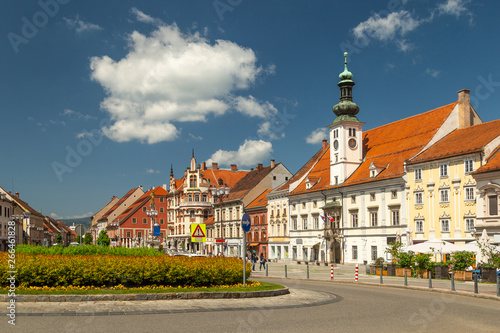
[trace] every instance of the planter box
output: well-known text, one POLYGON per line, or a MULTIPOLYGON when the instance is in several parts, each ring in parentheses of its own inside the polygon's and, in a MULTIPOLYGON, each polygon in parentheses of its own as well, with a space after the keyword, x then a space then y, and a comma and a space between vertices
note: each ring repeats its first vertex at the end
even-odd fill
POLYGON ((482 268, 482 272, 481 273, 482 277, 482 281, 485 282, 496 283, 496 278, 497 274, 496 272, 496 268, 482 268))
POLYGON ((442 279, 449 279, 449 273, 448 266, 435 266, 435 278, 442 279))
POLYGON ((412 276, 411 269, 409 268, 396 268, 395 271, 396 276, 400 277, 404 277, 404 273, 406 269, 407 275, 407 277, 411 277, 412 276))
POLYGON ((376 267, 372 265, 368 266, 370 267, 369 270, 370 274, 375 275, 376 273, 376 267))
POLYGON ((383 276, 387 276, 387 271, 385 270, 383 270, 383 267, 376 267, 376 273, 375 273, 378 277, 380 274, 380 270, 382 269, 382 274, 383 276))
POLYGON ((455 280, 464 281, 472 281, 472 271, 454 271, 454 278, 455 280))
POLYGON ((430 271, 428 270, 422 270, 421 272, 417 272, 417 276, 423 278, 427 278, 430 276, 428 275, 430 271))
POLYGON ((388 264, 387 267, 387 276, 395 276, 396 274, 395 272, 396 268, 394 264, 388 264))

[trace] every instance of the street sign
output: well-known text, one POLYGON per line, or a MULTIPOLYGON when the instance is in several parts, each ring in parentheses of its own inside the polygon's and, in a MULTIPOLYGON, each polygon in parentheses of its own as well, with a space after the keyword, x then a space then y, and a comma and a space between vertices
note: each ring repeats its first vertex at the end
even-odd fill
POLYGON ((242 229, 246 232, 250 231, 251 223, 250 217, 247 213, 243 214, 241 223, 242 229))
POLYGON ((191 224, 191 242, 206 242, 206 224, 191 224))
POLYGON ((81 237, 85 234, 85 226, 81 224, 80 224, 76 226, 75 231, 76 234, 81 237))
POLYGON ((157 236, 159 237, 161 235, 160 230, 160 226, 154 226, 153 229, 153 236, 157 236))

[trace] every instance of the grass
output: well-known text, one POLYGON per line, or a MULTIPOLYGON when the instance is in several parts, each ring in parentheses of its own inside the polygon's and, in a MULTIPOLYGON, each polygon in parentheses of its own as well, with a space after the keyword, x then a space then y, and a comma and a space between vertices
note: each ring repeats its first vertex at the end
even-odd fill
MULTIPOLYGON (((108 294, 134 294, 157 293, 173 293, 206 292, 238 292, 261 291, 281 289, 285 288, 284 286, 265 282, 260 282, 260 286, 243 288, 244 287, 224 288, 192 288, 186 289, 182 288, 162 289, 147 289, 131 288, 124 290, 112 290, 108 289, 94 290, 57 290, 49 291, 27 290, 17 290, 15 295, 85 295, 108 294)), ((9 290, 0 290, 0 294, 7 294, 9 290)))

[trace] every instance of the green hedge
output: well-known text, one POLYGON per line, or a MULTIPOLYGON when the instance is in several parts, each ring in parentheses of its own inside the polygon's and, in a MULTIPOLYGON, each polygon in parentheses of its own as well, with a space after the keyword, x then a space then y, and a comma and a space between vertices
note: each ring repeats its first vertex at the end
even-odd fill
POLYGON ((36 255, 40 254, 51 255, 107 255, 130 256, 153 256, 162 255, 163 253, 153 248, 148 247, 135 248, 113 247, 108 247, 92 245, 84 246, 71 246, 67 247, 59 246, 46 247, 21 244, 21 245, 16 246, 16 253, 21 254, 25 254, 36 255))

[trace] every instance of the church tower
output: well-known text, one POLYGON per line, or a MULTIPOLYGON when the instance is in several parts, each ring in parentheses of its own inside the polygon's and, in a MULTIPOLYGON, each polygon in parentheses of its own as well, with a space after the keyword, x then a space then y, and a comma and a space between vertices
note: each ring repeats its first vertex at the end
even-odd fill
POLYGON ((336 185, 342 184, 356 169, 361 164, 363 156, 362 127, 364 124, 357 119, 356 115, 359 111, 359 107, 352 101, 352 89, 355 84, 352 80, 353 74, 347 70, 347 51, 344 55, 345 59, 344 66, 344 70, 339 76, 340 81, 338 85, 340 89, 340 100, 338 104, 333 107, 333 111, 337 117, 335 119, 332 124, 328 126, 330 130, 330 185, 336 185))

